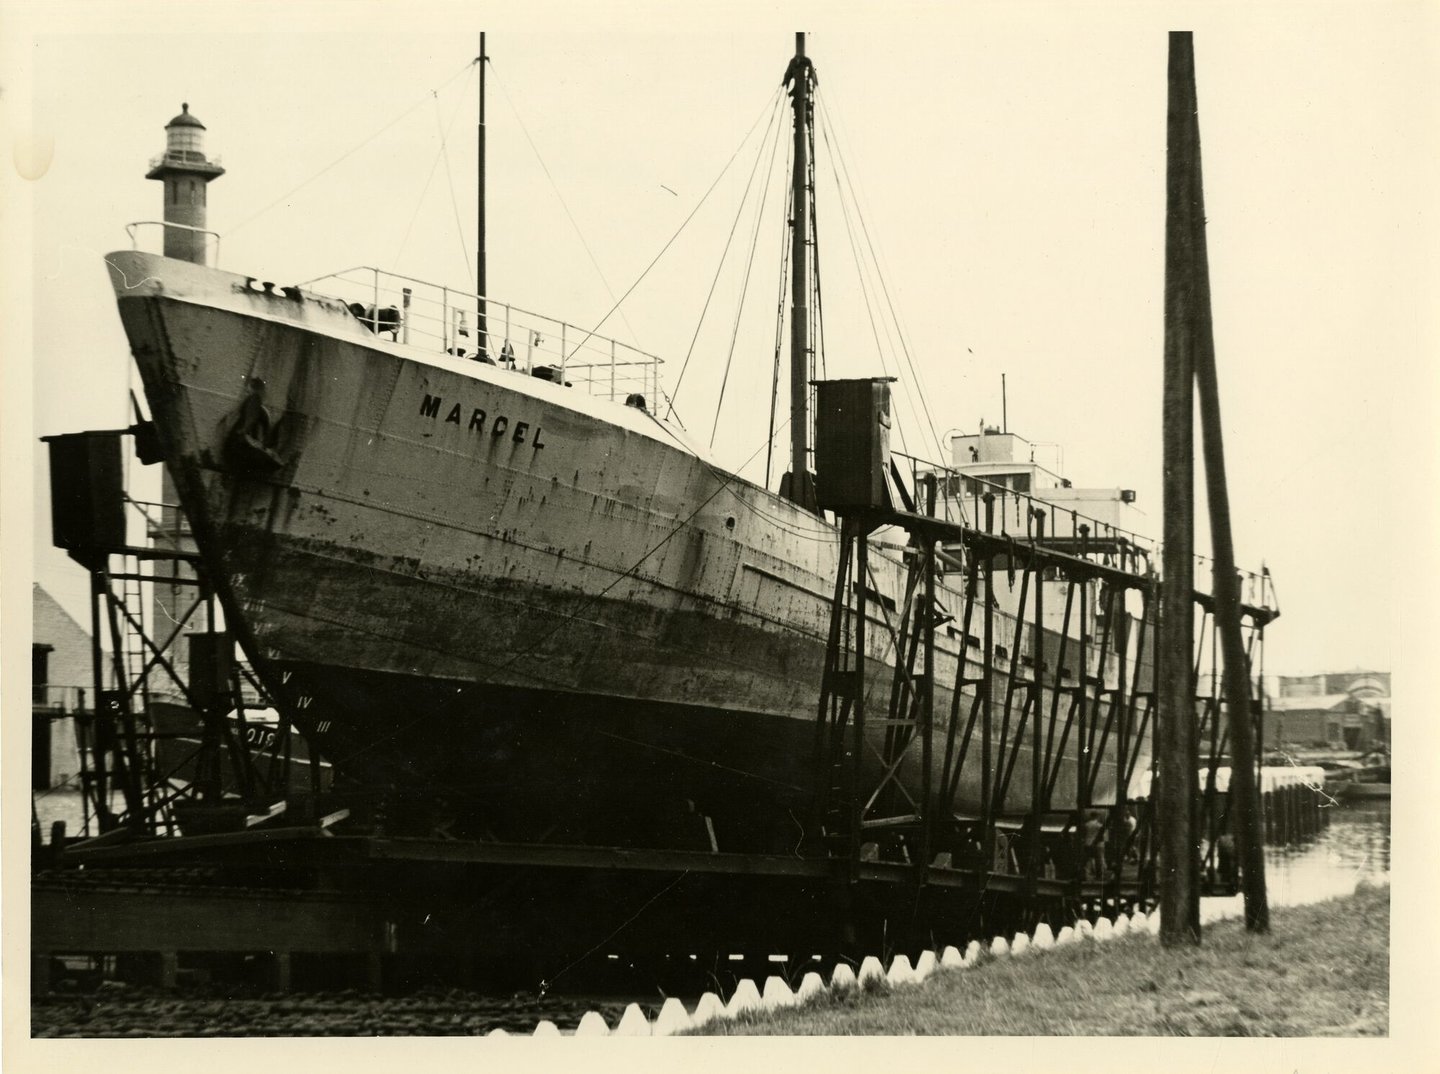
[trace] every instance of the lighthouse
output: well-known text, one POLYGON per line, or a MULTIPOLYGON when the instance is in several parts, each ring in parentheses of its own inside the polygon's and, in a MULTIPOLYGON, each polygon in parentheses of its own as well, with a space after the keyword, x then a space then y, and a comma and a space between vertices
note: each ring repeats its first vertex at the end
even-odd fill
MULTIPOLYGON (((167 123, 165 153, 152 159, 146 178, 164 182, 164 256, 206 265, 207 184, 224 173, 222 166, 206 157, 204 142, 206 128, 183 103, 181 112, 167 123)), ((184 623, 192 636, 207 636, 212 628, 208 606, 193 607, 197 593, 194 567, 182 560, 176 560, 172 573, 175 580, 168 584, 157 582, 152 590, 152 623, 184 623)), ((181 508, 173 476, 166 467, 162 476, 161 503, 158 518, 151 518, 148 528, 152 546, 160 552, 194 553, 196 548, 189 524, 181 508)), ((191 682, 188 646, 181 644, 170 655, 170 661, 182 681, 191 682)), ((183 702, 182 696, 162 686, 159 691, 160 700, 183 702)))
POLYGON ((208 160, 204 150, 205 127, 189 110, 189 103, 183 103, 181 112, 165 126, 167 140, 165 152, 152 160, 146 178, 164 182, 164 256, 204 264, 206 260, 206 186, 225 172, 218 162, 208 160))

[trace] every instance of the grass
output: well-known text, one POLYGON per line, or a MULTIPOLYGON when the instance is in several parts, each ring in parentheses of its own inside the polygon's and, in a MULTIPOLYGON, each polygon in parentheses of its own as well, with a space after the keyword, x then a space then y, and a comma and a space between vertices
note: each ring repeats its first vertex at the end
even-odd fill
POLYGON ((697 1032, 714 1035, 879 1035, 1388 1036, 1389 1000, 1389 887, 1363 887, 1350 897, 1272 912, 1272 933, 1252 937, 1237 919, 1207 927, 1199 948, 1167 949, 1151 936, 1134 937, 1103 944, 1089 942, 1008 958, 984 960, 971 969, 942 972, 920 986, 869 994, 823 995, 804 1007, 712 1023, 697 1032))

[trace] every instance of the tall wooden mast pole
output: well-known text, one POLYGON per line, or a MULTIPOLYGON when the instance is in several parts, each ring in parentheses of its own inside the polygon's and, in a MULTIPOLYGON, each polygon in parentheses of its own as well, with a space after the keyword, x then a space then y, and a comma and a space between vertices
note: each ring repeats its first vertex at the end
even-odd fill
POLYGON ((488 354, 489 348, 486 313, 487 272, 486 261, 486 131, 485 108, 485 72, 487 59, 485 51, 485 32, 479 34, 478 81, 478 132, 477 145, 478 167, 477 244, 477 335, 478 349, 481 354, 488 354))
POLYGON ((808 398, 810 374, 808 306, 809 186, 809 131, 813 66, 805 54, 805 33, 796 32, 796 54, 786 70, 785 83, 790 84, 794 119, 794 168, 792 176, 792 244, 791 419, 791 467, 782 482, 781 495, 810 510, 818 510, 814 492, 813 476, 808 469, 809 429, 808 398))
POLYGON ((1194 262, 1191 253, 1192 172, 1198 163, 1186 134, 1196 108, 1190 34, 1169 34, 1167 134, 1166 231, 1164 306, 1163 449, 1163 550, 1158 649, 1159 705, 1157 728, 1161 941, 1168 946, 1200 943, 1196 800, 1198 748, 1192 675, 1194 510, 1193 347, 1194 262))
POLYGON ((1267 933, 1269 920, 1259 796, 1256 775, 1256 750, 1249 663, 1242 634, 1239 583, 1235 563, 1224 452, 1209 280, 1197 101, 1192 38, 1186 33, 1181 46, 1187 59, 1191 110, 1186 115, 1186 153, 1191 162, 1190 215, 1193 358, 1198 396, 1213 557, 1213 592, 1223 660, 1223 682, 1232 752, 1230 787, 1230 812, 1241 873, 1247 930, 1267 933))

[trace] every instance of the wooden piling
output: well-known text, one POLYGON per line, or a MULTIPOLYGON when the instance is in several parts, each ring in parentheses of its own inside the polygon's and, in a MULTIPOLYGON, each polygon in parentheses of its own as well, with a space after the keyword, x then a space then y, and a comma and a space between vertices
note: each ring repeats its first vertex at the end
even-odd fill
POLYGON ((1189 170, 1196 165, 1185 131, 1194 109, 1193 55, 1189 33, 1169 34, 1163 409, 1163 566, 1159 622, 1156 751, 1158 759, 1157 819, 1160 867, 1161 942, 1168 946, 1200 942, 1198 841, 1196 824, 1198 753, 1192 677, 1194 513, 1193 480, 1193 263, 1189 255, 1189 170))
POLYGON ((1233 756, 1230 790, 1232 820, 1244 892, 1247 929, 1267 932, 1269 919, 1264 873, 1263 834, 1260 827, 1255 740, 1252 712, 1249 663, 1242 635, 1239 582, 1234 560, 1211 310, 1192 34, 1171 34, 1172 78, 1179 82, 1183 108, 1172 107, 1171 120, 1180 122, 1181 132, 1171 144, 1172 153, 1178 146, 1185 165, 1181 179, 1183 188, 1175 199, 1184 221, 1184 285, 1189 292, 1185 302, 1187 336, 1198 391, 1213 558, 1214 613, 1224 659, 1224 688, 1233 756))

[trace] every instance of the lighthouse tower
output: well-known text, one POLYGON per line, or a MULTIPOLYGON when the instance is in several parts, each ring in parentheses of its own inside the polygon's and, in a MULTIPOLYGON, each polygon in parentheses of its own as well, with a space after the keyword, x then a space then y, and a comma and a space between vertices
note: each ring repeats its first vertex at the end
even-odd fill
MULTIPOLYGON (((204 265, 206 260, 207 183, 225 173, 217 161, 208 160, 204 148, 205 128, 184 103, 181 112, 166 124, 166 152, 152 159, 146 178, 164 182, 164 256, 204 265)), ((212 628, 205 605, 192 610, 197 591, 192 583, 196 572, 187 562, 175 561, 173 572, 177 583, 155 583, 152 591, 152 622, 156 624, 185 622, 187 632, 204 634, 212 628)), ((158 518, 152 518, 148 528, 152 546, 161 552, 194 552, 196 548, 188 521, 178 505, 179 499, 172 475, 167 467, 162 474, 161 505, 158 518)), ((182 644, 170 654, 170 661, 185 682, 190 679, 188 645, 182 644)), ((180 701, 178 693, 168 697, 163 685, 157 690, 161 700, 180 701)))
POLYGON ((225 172, 218 162, 208 160, 204 151, 204 125, 190 113, 188 103, 183 103, 181 112, 166 124, 167 142, 165 152, 152 160, 146 178, 164 182, 164 256, 204 264, 206 259, 206 186, 225 172))

